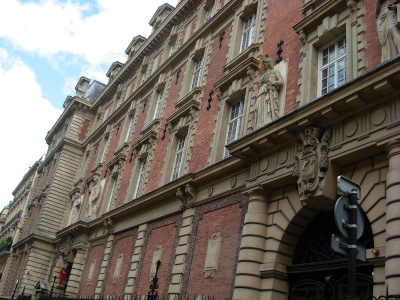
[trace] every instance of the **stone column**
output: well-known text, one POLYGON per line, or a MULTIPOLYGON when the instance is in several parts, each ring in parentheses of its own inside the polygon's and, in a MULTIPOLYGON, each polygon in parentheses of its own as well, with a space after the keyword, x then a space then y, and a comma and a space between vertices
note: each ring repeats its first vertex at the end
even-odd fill
POLYGON ((248 210, 245 216, 242 238, 240 248, 233 295, 233 299, 238 300, 252 299, 256 300, 260 299, 261 285, 261 278, 260 267, 264 260, 267 232, 268 212, 268 202, 270 194, 261 189, 257 189, 249 194, 248 206, 248 210))
POLYGON ((389 164, 389 170, 387 174, 386 188, 386 244, 385 273, 389 294, 398 295, 400 294, 400 140, 394 140, 388 144, 387 148, 389 164))
POLYGON ((111 234, 108 237, 103 258, 103 260, 100 266, 100 272, 97 281, 95 292, 95 298, 100 298, 102 297, 103 287, 104 284, 107 279, 106 277, 106 273, 108 265, 109 259, 111 259, 111 253, 114 236, 115 235, 111 234))
POLYGON ((185 265, 186 259, 189 249, 189 240, 192 230, 192 225, 193 217, 195 212, 195 208, 188 208, 183 212, 182 219, 182 226, 179 232, 179 244, 175 252, 176 256, 174 265, 172 269, 172 279, 168 289, 169 299, 178 299, 181 292, 183 276, 185 269, 185 265))
POLYGON ((138 231, 137 240, 136 238, 134 249, 134 253, 131 259, 131 264, 129 273, 127 283, 125 287, 125 298, 126 300, 130 300, 132 295, 134 292, 134 288, 137 277, 138 279, 139 273, 139 264, 142 258, 142 251, 145 240, 145 235, 147 227, 147 224, 143 224, 139 226, 138 231))
POLYGON ((87 248, 81 247, 77 249, 76 250, 76 254, 73 263, 71 273, 69 277, 68 284, 66 291, 67 293, 76 295, 78 291, 80 284, 82 280, 82 275, 85 261, 85 257, 87 252, 87 248))

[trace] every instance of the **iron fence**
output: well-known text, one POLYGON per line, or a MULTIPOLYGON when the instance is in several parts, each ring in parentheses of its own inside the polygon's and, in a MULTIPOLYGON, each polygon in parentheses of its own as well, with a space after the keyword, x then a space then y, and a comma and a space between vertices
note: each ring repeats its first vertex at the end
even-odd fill
MULTIPOLYGON (((151 298, 147 294, 141 295, 136 295, 114 296, 104 296, 100 297, 83 295, 68 295, 55 294, 51 295, 42 295, 37 299, 42 300, 147 300, 151 298)), ((169 299, 178 300, 218 300, 214 295, 176 295, 172 298, 168 295, 157 295, 157 300, 171 300, 169 299)))

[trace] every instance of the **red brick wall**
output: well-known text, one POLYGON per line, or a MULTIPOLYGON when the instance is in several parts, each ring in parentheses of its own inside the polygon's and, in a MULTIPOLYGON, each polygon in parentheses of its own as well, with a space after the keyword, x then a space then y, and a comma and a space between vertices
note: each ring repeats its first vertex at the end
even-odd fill
POLYGON ((233 282, 235 274, 235 267, 237 260, 236 256, 240 232, 242 210, 237 203, 205 214, 199 222, 192 263, 189 280, 188 290, 191 294, 202 295, 213 295, 218 299, 230 299, 233 286, 233 282), (217 269, 214 274, 214 278, 205 278, 204 266, 208 244, 212 234, 220 231, 221 242, 220 251, 217 269), (204 287, 208 287, 205 292, 204 287))
POLYGON ((123 96, 124 101, 131 95, 134 90, 135 85, 137 78, 136 76, 132 81, 127 87, 125 91, 124 98, 123 96))
POLYGON ((186 66, 184 64, 181 68, 181 72, 176 85, 176 72, 171 75, 171 85, 168 93, 168 97, 166 101, 166 105, 161 122, 161 125, 154 153, 149 176, 148 182, 146 186, 146 193, 158 187, 160 183, 161 175, 162 175, 160 171, 162 170, 164 165, 166 152, 169 141, 169 131, 167 128, 165 135, 165 139, 161 140, 165 126, 166 122, 166 118, 175 112, 174 104, 179 98, 179 94, 182 86, 182 82, 185 75, 186 66))
POLYGON ((233 291, 238 257, 244 218, 247 208, 247 197, 241 194, 235 194, 230 196, 205 204, 196 208, 193 224, 192 233, 189 240, 189 252, 186 261, 186 265, 182 289, 182 294, 205 294, 215 296, 215 299, 231 299, 233 291), (204 279, 204 265, 208 242, 212 233, 220 232, 222 238, 218 266, 213 278, 204 279), (203 287, 207 287, 206 292, 203 287))
POLYGON ((171 280, 170 275, 175 258, 175 249, 177 244, 178 236, 177 231, 180 226, 177 222, 181 221, 181 215, 173 217, 171 217, 154 223, 149 225, 146 234, 146 244, 143 249, 144 257, 142 257, 142 263, 140 269, 140 276, 137 285, 137 295, 143 295, 148 293, 150 284, 151 284, 149 275, 154 252, 157 246, 162 245, 163 250, 161 260, 162 265, 161 266, 158 273, 159 281, 159 294, 166 295, 168 291, 168 286, 171 280))
MULTIPOLYGON (((299 93, 297 83, 300 75, 298 70, 300 61, 299 53, 301 45, 298 35, 291 27, 303 18, 301 10, 303 4, 303 0, 283 0, 281 1, 268 1, 267 16, 265 23, 264 42, 262 47, 263 55, 261 61, 265 58, 265 54, 268 54, 274 61, 278 58, 277 53, 278 49, 277 45, 281 40, 285 41, 282 47, 283 51, 281 54, 282 59, 286 59, 289 58, 288 65, 288 75, 286 89, 286 100, 284 113, 288 113, 297 107, 296 98, 299 93)), ((262 66, 260 72, 261 76, 265 71, 262 66)))
POLYGON ((93 244, 89 250, 89 254, 85 264, 82 283, 78 294, 82 295, 93 296, 94 294, 100 269, 100 267, 104 254, 106 239, 102 239, 93 243, 93 244), (95 270, 94 271, 92 281, 89 286, 87 281, 90 269, 91 264, 94 259, 96 260, 95 270))
POLYGON ((375 9, 377 1, 363 0, 362 3, 366 10, 366 14, 364 18, 366 25, 366 32, 363 39, 367 42, 367 47, 365 51, 364 56, 367 60, 367 70, 369 70, 375 66, 381 63, 381 47, 378 36, 377 31, 377 21, 375 17, 375 9))
POLYGON ((222 69, 226 62, 226 57, 228 50, 229 38, 231 31, 231 25, 225 31, 224 39, 222 41, 221 48, 219 48, 219 35, 216 36, 213 43, 209 66, 208 67, 208 74, 206 78, 206 85, 204 89, 204 95, 202 101, 201 109, 199 113, 199 120, 197 125, 197 129, 194 141, 194 146, 192 150, 192 155, 189 167, 189 172, 193 172, 205 167, 210 154, 210 147, 213 140, 213 135, 212 135, 215 125, 215 120, 217 113, 218 99, 213 84, 224 75, 222 69), (212 96, 211 107, 207 112, 209 94, 212 89, 214 92, 212 96))
POLYGON ((133 231, 129 231, 131 232, 125 233, 115 237, 116 242, 113 246, 113 250, 112 255, 111 262, 108 269, 106 279, 106 285, 104 291, 104 295, 117 296, 123 295, 128 273, 130 269, 131 263, 131 258, 133 254, 134 242, 133 231), (121 253, 123 253, 123 261, 118 281, 114 285, 113 280, 116 264, 118 258, 121 253))
POLYGON ((78 139, 81 141, 85 139, 88 132, 88 129, 90 124, 90 120, 86 119, 82 122, 82 124, 80 134, 79 133, 78 139))

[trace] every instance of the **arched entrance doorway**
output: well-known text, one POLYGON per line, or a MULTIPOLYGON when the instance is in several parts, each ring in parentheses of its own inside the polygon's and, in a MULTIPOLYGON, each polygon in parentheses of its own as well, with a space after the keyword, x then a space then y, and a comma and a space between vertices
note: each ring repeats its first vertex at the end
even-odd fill
MULTIPOLYGON (((289 295, 289 300, 341 300, 347 298, 348 258, 332 250, 330 244, 332 234, 339 234, 334 221, 333 212, 320 212, 309 224, 298 241, 293 258, 293 264, 286 269, 288 269, 290 290, 289 295)), ((373 283, 372 277, 373 267, 370 263, 366 262, 357 261, 357 296, 371 296, 373 283)), ((371 225, 365 217, 365 227, 363 236, 360 238, 359 243, 363 244, 368 248, 373 248, 373 239, 371 225)))

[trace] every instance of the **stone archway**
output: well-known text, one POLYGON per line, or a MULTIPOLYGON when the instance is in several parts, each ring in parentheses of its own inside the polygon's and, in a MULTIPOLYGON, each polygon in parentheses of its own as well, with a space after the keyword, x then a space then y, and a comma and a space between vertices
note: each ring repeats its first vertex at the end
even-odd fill
MULTIPOLYGON (((287 266, 289 289, 289 300, 314 299, 344 299, 347 295, 348 258, 341 254, 334 252, 330 246, 331 234, 339 234, 334 221, 333 212, 319 212, 314 219, 310 222, 301 235, 298 241, 292 257, 292 265, 287 266)), ((357 266, 357 292, 358 296, 371 296, 373 282, 372 277, 373 267, 370 263, 358 261, 357 266)), ((359 242, 363 244, 368 248, 374 248, 371 225, 366 217, 364 233, 359 242)))

